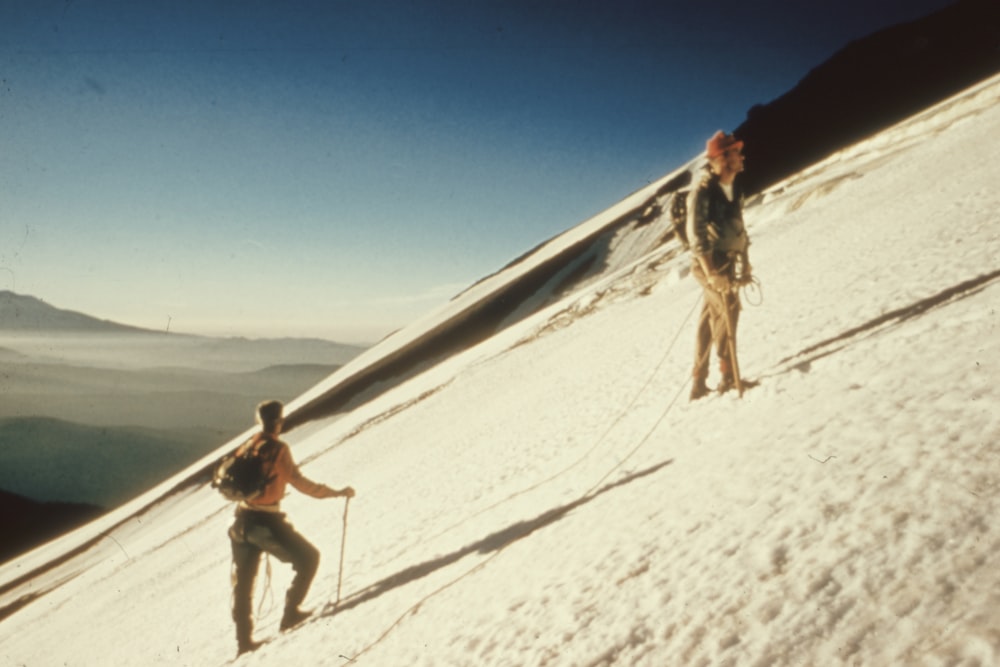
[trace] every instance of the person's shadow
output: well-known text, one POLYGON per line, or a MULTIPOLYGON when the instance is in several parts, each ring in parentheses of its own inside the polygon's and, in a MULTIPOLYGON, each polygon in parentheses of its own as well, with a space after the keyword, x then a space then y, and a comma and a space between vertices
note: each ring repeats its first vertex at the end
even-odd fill
POLYGON ((813 362, 840 351, 849 345, 853 339, 859 338, 863 334, 870 334, 881 328, 893 327, 920 316, 933 309, 978 294, 990 283, 1000 278, 1000 269, 969 279, 905 307, 888 312, 860 325, 847 330, 838 335, 809 346, 795 354, 787 357, 778 362, 779 367, 791 363, 791 369, 808 372, 813 362))
POLYGON ((549 510, 531 519, 512 524, 488 535, 477 541, 446 555, 414 565, 387 577, 351 595, 339 603, 329 602, 316 617, 330 616, 373 600, 387 592, 425 577, 460 560, 471 553, 477 552, 483 554, 499 551, 545 527, 552 525, 573 510, 590 502, 599 496, 654 473, 673 463, 673 458, 632 474, 591 492, 572 502, 549 510))

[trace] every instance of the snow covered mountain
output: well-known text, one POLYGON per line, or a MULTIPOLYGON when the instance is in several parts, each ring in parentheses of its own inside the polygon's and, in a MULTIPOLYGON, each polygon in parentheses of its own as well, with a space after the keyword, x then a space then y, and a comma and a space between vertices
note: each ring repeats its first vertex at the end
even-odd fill
MULTIPOLYGON (((368 350, 291 405, 293 453, 311 478, 358 489, 350 505, 292 495, 284 503, 293 521, 325 554, 308 601, 321 613, 293 633, 276 632, 288 569, 276 563, 271 580, 258 579, 259 636, 273 639, 238 665, 1000 665, 1000 491, 997 305, 1000 294, 1000 167, 988 138, 1000 135, 999 76, 824 160, 769 189, 747 209, 753 262, 764 289, 750 296, 741 325, 741 367, 762 383, 739 400, 733 394, 686 402, 698 290, 662 219, 649 221, 640 214, 697 160, 471 287, 452 303, 368 350)), ((228 506, 206 485, 203 470, 235 442, 119 510, 0 568, 0 662, 13 665, 218 665, 231 660, 235 645, 229 611, 228 506)))

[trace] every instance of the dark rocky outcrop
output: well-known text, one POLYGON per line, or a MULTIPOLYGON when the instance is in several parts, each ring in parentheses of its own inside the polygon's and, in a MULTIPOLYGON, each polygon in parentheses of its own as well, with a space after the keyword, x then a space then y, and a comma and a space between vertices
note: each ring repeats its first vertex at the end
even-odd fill
POLYGON ((960 0, 945 9, 917 21, 891 27, 849 44, 811 72, 793 89, 770 103, 753 107, 734 133, 746 143, 747 168, 743 176, 748 192, 758 192, 839 149, 859 141, 1000 71, 1000 3, 995 0, 960 0))

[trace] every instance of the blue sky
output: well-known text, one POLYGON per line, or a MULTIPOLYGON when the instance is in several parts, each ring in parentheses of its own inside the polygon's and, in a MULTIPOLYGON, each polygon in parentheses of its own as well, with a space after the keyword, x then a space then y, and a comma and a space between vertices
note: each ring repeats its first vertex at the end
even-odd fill
POLYGON ((347 342, 370 342, 414 319, 533 246, 606 208, 700 152, 712 131, 739 126, 750 106, 775 99, 850 40, 946 6, 947 0, 772 2, 505 1, 423 2, 416 0, 284 1, 0 0, 0 286, 63 307, 138 326, 194 333, 255 336, 319 336, 347 342))

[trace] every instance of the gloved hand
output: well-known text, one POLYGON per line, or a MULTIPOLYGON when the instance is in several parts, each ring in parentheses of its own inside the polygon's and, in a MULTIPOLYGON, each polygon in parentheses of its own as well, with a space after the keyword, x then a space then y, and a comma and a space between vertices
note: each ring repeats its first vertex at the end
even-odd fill
POLYGON ((355 497, 355 490, 351 487, 346 487, 343 489, 339 490, 326 486, 327 491, 323 497, 332 498, 342 497, 351 498, 355 497))

